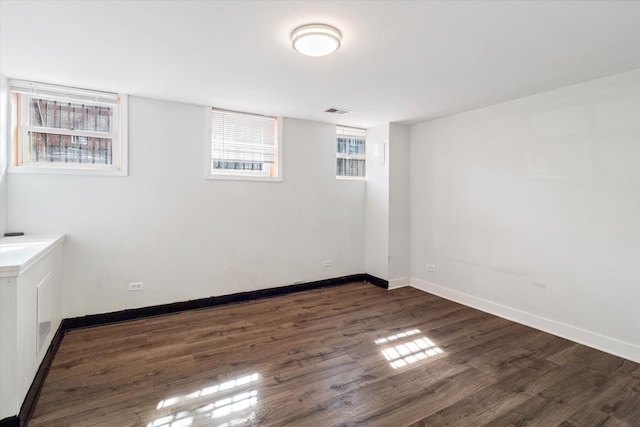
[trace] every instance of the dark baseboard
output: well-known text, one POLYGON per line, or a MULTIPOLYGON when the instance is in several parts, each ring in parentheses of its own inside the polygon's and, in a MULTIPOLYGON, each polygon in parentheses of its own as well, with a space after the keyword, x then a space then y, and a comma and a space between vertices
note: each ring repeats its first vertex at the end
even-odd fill
POLYGON ((16 416, 10 416, 12 417, 7 417, 1 420, 0 421, 0 427, 20 427, 20 419, 16 416))
POLYGON ((368 282, 374 285, 382 288, 387 289, 389 288, 389 282, 386 280, 373 276, 369 274, 364 274, 364 278, 363 280, 368 282))
POLYGON ((309 290, 324 288, 365 281, 382 288, 388 289, 388 281, 376 277, 368 274, 356 274, 340 277, 285 286, 199 299, 114 312, 90 315, 63 320, 55 334, 22 405, 19 415, 0 420, 0 427, 21 427, 26 426, 32 415, 37 400, 54 357, 66 332, 71 330, 161 315, 176 313, 189 310, 212 307, 226 304, 274 297, 309 290))
POLYGON ((356 274, 347 276, 285 286, 212 297, 173 303, 119 311, 115 312, 96 314, 62 320, 62 327, 64 331, 113 323, 180 312, 189 310, 212 307, 225 304, 268 298, 297 292, 334 286, 361 281, 367 281, 378 286, 388 287, 388 284, 383 286, 378 284, 382 280, 366 274, 356 274), (371 281, 375 279, 378 283, 371 281))
POLYGON ((64 335, 64 331, 61 324, 56 331, 44 357, 38 369, 30 387, 21 406, 18 416, 10 417, 0 421, 0 427, 11 426, 21 427, 26 426, 28 421, 31 417, 35 408, 35 404, 41 391, 50 368, 54 357, 57 352, 64 335), (6 424, 4 422, 8 420, 6 424))

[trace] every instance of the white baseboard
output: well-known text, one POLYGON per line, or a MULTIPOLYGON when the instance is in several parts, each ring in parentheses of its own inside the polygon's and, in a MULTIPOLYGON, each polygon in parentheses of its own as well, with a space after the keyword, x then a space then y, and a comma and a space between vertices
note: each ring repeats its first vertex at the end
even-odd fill
POLYGON ((559 322, 467 294, 416 278, 410 278, 410 285, 415 288, 444 298, 530 327, 603 351, 635 362, 640 363, 640 346, 559 322))
POLYGON ((390 290, 408 286, 410 285, 410 278, 408 277, 403 277, 401 278, 393 279, 388 281, 388 289, 390 290))

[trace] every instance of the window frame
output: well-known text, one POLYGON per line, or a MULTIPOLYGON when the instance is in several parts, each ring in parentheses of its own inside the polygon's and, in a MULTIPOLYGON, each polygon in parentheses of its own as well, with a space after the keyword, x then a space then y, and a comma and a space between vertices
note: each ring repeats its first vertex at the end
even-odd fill
POLYGON ((367 162, 366 158, 367 144, 366 129, 354 127, 352 126, 336 125, 336 131, 334 139, 335 159, 336 159, 335 166, 335 175, 337 180, 367 180, 367 162), (355 176, 338 175, 337 159, 358 160, 363 160, 365 167, 365 175, 361 176, 355 176), (349 136, 364 139, 364 153, 361 155, 355 154, 339 153, 337 145, 339 137, 344 137, 349 136), (362 135, 344 133, 349 129, 362 133, 362 135), (339 128, 343 130, 343 133, 338 133, 339 128))
POLYGON ((205 159, 205 179, 212 180, 247 181, 276 182, 282 182, 283 178, 283 118, 280 116, 274 116, 224 109, 213 107, 206 107, 206 113, 207 117, 206 124, 205 159), (219 111, 252 116, 272 118, 276 121, 276 160, 277 176, 270 176, 252 171, 238 170, 232 170, 213 172, 211 164, 213 160, 212 153, 214 111, 219 111))
POLYGON ((6 171, 13 173, 121 176, 128 176, 128 95, 38 82, 10 79, 8 84, 9 90, 9 118, 10 163, 6 171), (111 133, 105 133, 90 131, 43 127, 34 127, 29 121, 29 107, 32 98, 49 99, 61 102, 85 102, 89 105, 97 105, 101 103, 64 96, 71 92, 87 97, 91 94, 97 96, 104 95, 117 98, 113 107, 113 118, 111 133), (29 131, 57 135, 61 135, 96 138, 105 138, 111 140, 112 160, 111 164, 39 162, 30 160, 31 147, 28 135, 29 131), (39 89, 52 92, 47 94, 29 93, 12 89, 14 85, 23 87, 31 85, 33 92, 39 89))

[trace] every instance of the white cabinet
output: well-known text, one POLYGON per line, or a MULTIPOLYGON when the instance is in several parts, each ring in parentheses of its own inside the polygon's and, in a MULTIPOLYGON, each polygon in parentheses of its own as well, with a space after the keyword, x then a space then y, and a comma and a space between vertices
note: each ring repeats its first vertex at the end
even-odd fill
POLYGON ((49 345, 62 320, 62 288, 61 277, 64 235, 33 235, 0 239, 0 419, 17 415, 49 345))

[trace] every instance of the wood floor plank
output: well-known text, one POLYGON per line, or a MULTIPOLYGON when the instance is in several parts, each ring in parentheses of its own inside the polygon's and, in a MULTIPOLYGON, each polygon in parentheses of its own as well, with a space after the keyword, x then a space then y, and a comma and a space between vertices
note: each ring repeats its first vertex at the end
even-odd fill
POLYGON ((505 390, 497 384, 485 388, 438 411, 432 415, 425 418, 411 425, 411 427, 419 427, 434 426, 438 425, 454 427, 465 427, 476 425, 485 424, 503 414, 511 411, 515 407, 529 399, 529 395, 523 393, 515 394, 505 390))
POLYGON ((640 365, 407 287, 389 291, 361 282, 278 297, 76 330, 65 335, 46 379, 29 426, 140 426, 144 427, 239 426, 385 426, 551 426, 579 427, 594 426, 640 426, 640 365))
POLYGON ((567 424, 588 425, 632 425, 640 419, 640 379, 631 377, 616 375, 607 383, 607 387, 597 396, 592 399, 567 420, 567 424))
POLYGON ((610 414, 606 414, 592 407, 586 407, 581 410, 568 419, 559 424, 559 427, 637 427, 637 423, 631 424, 618 418, 614 415, 610 414))

